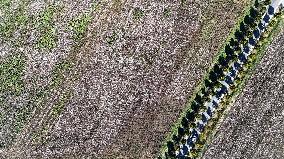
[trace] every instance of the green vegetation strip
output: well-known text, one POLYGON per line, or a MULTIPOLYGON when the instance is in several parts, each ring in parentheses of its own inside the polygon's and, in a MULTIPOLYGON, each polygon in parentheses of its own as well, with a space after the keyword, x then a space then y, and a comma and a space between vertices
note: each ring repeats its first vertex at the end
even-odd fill
MULTIPOLYGON (((2 16, 1 17, 2 21, 0 23, 0 34, 1 38, 0 40, 6 41, 12 41, 13 38, 16 31, 22 34, 26 33, 27 30, 26 30, 29 20, 29 19, 26 12, 26 7, 28 3, 28 1, 26 0, 20 1, 18 5, 15 9, 11 9, 12 5, 13 5, 11 0, 3 0, 1 1, 0 2, 0 14, 4 15, 2 16)), ((20 39, 14 39, 14 45, 22 43, 22 40, 20 39)))
POLYGON ((71 82, 77 79, 77 75, 72 74, 77 63, 76 55, 80 50, 81 46, 86 42, 87 29, 92 19, 92 13, 98 9, 98 3, 93 3, 93 4, 89 11, 80 15, 72 20, 69 24, 69 30, 73 36, 72 36, 75 43, 70 54, 68 58, 63 60, 57 64, 55 66, 52 72, 52 80, 49 86, 39 92, 38 100, 41 102, 36 107, 36 114, 41 112, 40 111, 45 108, 41 107, 48 102, 48 97, 51 96, 52 92, 56 91, 60 91, 58 99, 52 107, 50 111, 48 111, 47 120, 39 126, 39 130, 35 131, 32 135, 32 143, 35 144, 39 143, 43 144, 47 142, 45 137, 50 129, 52 128, 53 124, 62 112, 63 112, 65 104, 69 101, 73 94, 71 89, 65 87, 66 83, 71 82))
MULTIPOLYGON (((66 80, 71 81, 77 77, 70 77, 71 70, 74 70, 75 63, 77 63, 76 55, 79 51, 81 47, 85 42, 84 38, 85 38, 87 32, 87 28, 91 21, 92 13, 98 8, 97 3, 94 3, 88 12, 80 15, 74 20, 70 22, 71 28, 70 32, 74 37, 76 42, 70 54, 70 58, 65 59, 57 64, 51 73, 52 79, 51 83, 45 87, 41 87, 35 90, 26 91, 24 88, 23 81, 21 80, 22 72, 24 68, 25 60, 24 55, 20 55, 14 54, 6 60, 0 64, 0 76, 1 74, 0 83, 0 92, 7 92, 17 94, 21 93, 24 89, 28 94, 29 102, 17 111, 14 117, 16 122, 7 124, 13 126, 15 130, 19 133, 27 122, 38 115, 43 111, 46 111, 49 99, 55 92, 60 92, 58 98, 54 103, 55 103, 48 112, 48 120, 44 120, 43 125, 37 125, 39 130, 34 129, 32 135, 34 138, 41 138, 45 135, 47 131, 62 112, 64 110, 64 106, 72 96, 71 90, 62 86, 66 80)), ((1 13, 4 13, 4 23, 0 23, 0 35, 5 42, 13 40, 14 36, 14 33, 27 27, 26 25, 32 25, 31 29, 35 29, 39 32, 39 37, 36 42, 36 48, 45 49, 48 51, 56 46, 57 40, 57 31, 54 22, 59 6, 49 5, 41 12, 37 18, 33 17, 26 17, 26 11, 29 1, 21 1, 18 7, 19 9, 15 11, 11 10, 12 2, 7 0, 0 1, 1 13), (12 17, 14 13, 16 16, 12 17)), ((0 114, 0 120, 2 124, 3 118, 8 118, 2 111, 0 114)), ((3 147, 9 146, 11 142, 1 144, 7 141, 1 141, 0 146, 3 147)), ((16 39, 16 41, 20 41, 24 44, 24 40, 16 39)), ((13 45, 13 47, 19 47, 19 45, 13 45)), ((3 99, 1 95, 0 101, 1 103, 3 99)))
POLYGON ((23 80, 24 71, 26 63, 25 57, 20 53, 15 53, 8 56, 3 59, 0 63, 0 132, 10 131, 9 134, 4 134, 0 142, 0 147, 5 147, 13 137, 13 135, 19 132, 23 125, 21 121, 23 115, 26 115, 26 107, 19 106, 17 109, 15 109, 9 105, 9 98, 19 98, 23 94, 25 87, 23 80), (7 125, 10 126, 8 130, 4 130, 7 125), (13 115, 16 117, 12 120, 13 115))
POLYGON ((40 48, 44 48, 51 49, 55 47, 58 39, 57 34, 57 29, 55 28, 54 21, 54 17, 57 9, 55 6, 51 5, 46 8, 45 9, 40 15, 36 25, 37 25, 37 29, 40 33, 40 36, 37 42, 37 47, 40 48))
POLYGON ((23 91, 24 87, 23 81, 22 80, 23 72, 25 64, 25 59, 22 54, 14 54, 16 55, 11 55, 6 58, 1 64, 0 62, 0 92, 9 91, 18 95, 19 94, 23 91))

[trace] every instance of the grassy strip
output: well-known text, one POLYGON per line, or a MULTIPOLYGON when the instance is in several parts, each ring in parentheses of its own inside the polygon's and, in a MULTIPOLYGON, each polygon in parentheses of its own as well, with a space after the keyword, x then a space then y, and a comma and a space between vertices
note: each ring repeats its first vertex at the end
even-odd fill
MULTIPOLYGON (((20 32, 18 33, 23 33, 26 31, 26 27, 28 24, 29 19, 26 13, 26 8, 28 1, 25 0, 20 2, 19 6, 15 9, 11 9, 12 1, 10 0, 2 0, 0 3, 1 14, 3 14, 3 20, 0 24, 0 35, 2 40, 7 41, 11 41, 16 31, 20 32)), ((17 43, 21 43, 21 40, 16 40, 17 43)))
MULTIPOLYGON (((225 99, 225 101, 222 101, 221 106, 218 107, 217 112, 214 116, 216 117, 214 118, 213 119, 214 123, 209 124, 205 127, 205 131, 201 133, 201 136, 196 143, 196 147, 190 152, 190 157, 194 158, 199 157, 200 153, 203 149, 207 137, 218 122, 217 122, 222 115, 222 114, 226 109, 226 107, 229 103, 230 105, 229 100, 226 100, 227 96, 225 99)), ((246 74, 246 71, 252 66, 250 65, 254 65, 253 60, 257 57, 250 57, 250 59, 252 59, 245 67, 239 76, 236 82, 237 83, 236 85, 237 87, 243 84, 243 80, 242 80, 246 74)), ((195 118, 196 120, 200 120, 200 115, 196 114, 195 118)), ((204 109, 204 110, 200 111, 199 109, 199 112, 202 112, 206 109, 201 106, 200 109, 204 109)), ((191 125, 190 128, 194 128, 196 127, 195 125, 191 125)), ((228 96, 232 98, 232 94, 228 96)), ((173 140, 177 141, 180 139, 175 139, 173 140)), ((276 23, 272 21, 271 23, 274 24, 276 23)), ((249 18, 250 17, 246 17, 248 21, 249 18)), ((172 150, 173 148, 170 148, 172 154, 172 150)), ((264 38, 263 38, 259 41, 262 41, 264 38)), ((256 27, 256 25, 252 25, 255 27, 256 27)), ((231 89, 236 89, 235 87, 231 89)), ((180 134, 183 134, 181 131, 180 134)), ((247 38, 246 40, 243 41, 247 41, 247 38)), ((214 79, 213 76, 212 79, 214 79)), ((183 124, 182 122, 183 126, 185 123, 183 124)), ((175 149, 179 149, 177 148, 175 148, 175 149)), ((167 140, 170 141, 172 140, 167 140)), ((265 35, 263 36, 265 37, 265 35)), ((200 104, 202 105, 204 104, 200 104)), ((195 109, 194 107, 193 109, 195 109)), ((170 147, 172 147, 171 145, 170 147)), ((245 20, 246 22, 246 19, 245 20)), ((182 142, 183 144, 183 141, 182 142)))
POLYGON ((73 39, 76 40, 74 41, 79 43, 85 35, 87 30, 87 27, 90 22, 92 19, 91 15, 89 14, 83 14, 81 15, 70 22, 70 29, 73 33, 73 39))
POLYGON ((93 3, 92 7, 91 8, 88 12, 82 14, 70 21, 69 26, 69 30, 72 34, 72 37, 75 42, 75 46, 73 47, 72 52, 69 58, 66 59, 57 64, 56 65, 52 72, 53 79, 52 80, 51 84, 51 88, 56 88, 60 86, 63 82, 68 73, 70 73, 73 68, 74 68, 76 59, 76 56, 75 56, 81 47, 85 42, 84 36, 85 37, 86 35, 88 30, 87 29, 92 19, 92 16, 93 12, 97 10, 99 6, 99 3, 93 3))
POLYGON ((167 149, 167 141, 171 140, 172 136, 175 134, 177 134, 178 128, 179 127, 183 117, 186 115, 186 112, 191 110, 191 104, 194 100, 196 96, 201 90, 205 85, 204 84, 205 79, 208 79, 209 75, 209 71, 212 70, 213 67, 215 63, 218 63, 218 59, 220 56, 224 56, 225 54, 224 52, 226 44, 228 44, 231 38, 234 38, 234 34, 239 28, 240 23, 242 22, 245 16, 249 14, 250 7, 254 4, 252 3, 250 3, 245 10, 243 15, 239 18, 234 28, 232 28, 228 37, 224 43, 219 47, 218 55, 214 58, 211 66, 208 70, 204 77, 200 80, 199 84, 193 93, 193 94, 186 104, 185 108, 180 115, 180 116, 176 122, 172 127, 170 132, 165 139, 162 145, 159 156, 163 156, 167 149))
MULTIPOLYGON (((36 46, 37 48, 46 49, 51 49, 55 47, 57 39, 56 35, 56 31, 54 27, 54 20, 56 13, 56 9, 59 8, 52 5, 46 7, 44 11, 40 13, 39 17, 36 19, 30 19, 26 16, 27 0, 20 2, 19 9, 13 12, 10 8, 12 4, 11 1, 6 0, 0 2, 0 7, 6 9, 2 11, 4 12, 5 17, 7 14, 6 23, 0 23, 0 36, 3 36, 3 40, 13 40, 14 32, 18 32, 21 27, 28 27, 25 25, 35 25, 31 28, 34 28, 38 30, 41 36, 37 41, 36 46), (16 13, 16 16, 11 16, 16 13), (25 18, 20 17, 24 16, 25 18)), ((66 79, 67 74, 69 73, 74 66, 73 62, 74 58, 71 58, 56 65, 53 70, 52 77, 52 82, 47 86, 43 88, 29 92, 30 100, 28 104, 24 107, 17 111, 16 119, 16 123, 13 124, 17 133, 21 131, 24 125, 28 120, 32 118, 31 112, 35 112, 39 113, 47 102, 48 98, 52 93, 55 89, 60 89, 60 87, 66 79)), ((15 61, 4 65, 0 65, 1 76, 0 81, 0 86, 1 90, 9 90, 13 91, 17 94, 24 90, 23 86, 23 82, 18 80, 20 77, 20 72, 18 67, 12 63, 16 63, 21 59, 12 59, 15 61)), ((57 102, 54 106, 51 111, 50 116, 55 120, 63 110, 65 103, 71 98, 72 94, 70 93, 62 93, 59 98, 57 102)), ((84 24, 79 26, 77 29, 78 34, 80 34, 80 39, 77 43, 81 45, 83 42, 83 38, 87 30, 87 26, 90 21, 89 19, 87 24, 85 19, 84 24)), ((90 18, 92 13, 97 7, 93 5, 88 15, 90 18)), ((72 52, 78 52, 80 46, 76 44, 72 52)), ((19 41, 23 42, 24 41, 16 38, 16 42, 19 41)), ((1 113, 1 121, 5 114, 1 113)), ((20 46, 13 43, 13 46, 16 47, 20 46)), ((17 63, 23 63, 22 61, 17 63)), ((38 134, 42 134, 41 132, 38 134)))
POLYGON ((18 53, 7 56, 0 64, 0 101, 1 105, 0 106, 0 110, 2 110, 0 114, 0 131, 2 131, 3 127, 3 126, 12 125, 8 129, 12 131, 8 134, 5 134, 4 137, 3 141, 0 142, 0 147, 4 147, 8 145, 10 139, 6 140, 5 141, 5 136, 8 137, 5 135, 12 136, 14 135, 12 134, 18 133, 22 126, 21 120, 22 114, 25 114, 25 107, 20 107, 16 109, 7 104, 7 97, 10 98, 16 98, 22 94, 24 90, 24 83, 22 78, 24 74, 24 70, 26 63, 26 61, 22 53, 18 53), (16 117, 16 118, 11 120, 14 122, 10 122, 9 123, 11 116, 14 112, 16 117))
POLYGON ((68 78, 75 67, 76 63, 76 55, 79 51, 82 45, 86 42, 85 37, 87 33, 87 28, 90 23, 92 19, 92 13, 98 9, 98 4, 94 3, 89 11, 80 15, 73 20, 69 24, 69 30, 72 32, 74 41, 75 41, 75 45, 72 50, 71 55, 66 59, 56 65, 52 72, 52 80, 49 86, 42 91, 41 90, 41 95, 39 99, 41 102, 38 108, 37 112, 39 113, 43 105, 47 102, 47 98, 52 92, 56 90, 60 90, 59 98, 56 103, 48 113, 48 120, 43 123, 41 128, 37 131, 32 134, 33 137, 32 142, 33 144, 40 143, 42 144, 47 143, 45 137, 52 126, 54 122, 63 111, 65 105, 69 100, 72 96, 72 91, 62 87, 64 81, 70 81, 75 80, 78 76, 71 77, 69 80, 68 78))
POLYGON ((277 36, 283 29, 284 23, 284 19, 283 15, 280 15, 272 19, 276 22, 271 22, 268 28, 267 27, 267 32, 265 33, 267 37, 263 38, 261 41, 262 44, 254 50, 254 55, 253 53, 251 58, 250 56, 251 61, 244 67, 248 68, 242 73, 241 77, 239 77, 237 86, 234 91, 233 91, 231 96, 221 105, 222 107, 220 111, 218 111, 218 115, 210 121, 209 121, 208 125, 205 129, 205 134, 203 135, 207 137, 203 140, 207 142, 204 144, 204 148, 200 151, 198 156, 199 156, 204 153, 212 141, 217 132, 219 127, 220 127, 220 123, 226 118, 231 107, 238 96, 242 91, 245 86, 246 81, 250 78, 257 66, 257 65, 260 61, 264 55, 267 48, 271 43, 273 39, 273 37, 277 36))
POLYGON ((71 92, 64 92, 64 93, 60 95, 59 100, 55 106, 53 106, 51 114, 52 116, 52 118, 56 118, 62 113, 64 106, 68 100, 69 100, 72 95, 71 92))
POLYGON ((32 144, 40 143, 43 144, 47 142, 47 141, 45 138, 45 137, 48 133, 50 129, 53 125, 53 123, 59 116, 62 112, 64 108, 65 105, 72 96, 72 92, 70 91, 68 92, 64 92, 64 93, 60 95, 58 102, 53 106, 50 114, 51 114, 48 118, 48 122, 43 123, 43 124, 39 130, 32 134, 32 144))
POLYGON ((37 29, 40 33, 40 37, 37 42, 36 46, 39 48, 44 48, 51 49, 55 47, 58 40, 57 33, 57 29, 55 28, 54 21, 55 12, 57 8, 55 6, 51 5, 46 8, 45 9, 40 15, 36 25, 37 25, 37 29))
POLYGON ((0 64, 0 92, 6 92, 8 91, 13 94, 18 95, 22 92, 24 88, 24 84, 22 78, 25 65, 25 59, 22 54, 15 54, 9 56, 1 63, 0 64))

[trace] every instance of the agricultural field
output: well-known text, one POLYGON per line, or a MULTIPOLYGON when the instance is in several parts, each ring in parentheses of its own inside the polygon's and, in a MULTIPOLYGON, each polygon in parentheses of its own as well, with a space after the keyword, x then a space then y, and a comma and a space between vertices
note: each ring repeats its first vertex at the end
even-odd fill
MULTIPOLYGON (((0 0, 0 158, 146 158, 180 158, 184 155, 188 158, 202 157, 206 158, 251 157, 244 147, 250 147, 250 152, 255 154, 255 158, 271 153, 274 158, 281 158, 283 143, 268 135, 257 136, 258 144, 251 145, 252 140, 243 140, 242 133, 251 131, 244 125, 255 118, 258 125, 263 125, 257 121, 270 122, 261 126, 252 125, 259 132, 274 129, 274 116, 279 115, 284 97, 280 96, 283 84, 282 70, 283 41, 283 13, 272 14, 267 8, 271 2, 267 0, 263 2, 244 0, 167 0, 159 1, 93 0, 75 1, 57 0, 0 0), (197 126, 183 118, 191 107, 190 103, 200 96, 200 101, 205 99, 204 93, 219 92, 217 81, 222 78, 222 70, 229 71, 222 63, 238 59, 231 47, 239 52, 256 41, 260 41, 252 52, 252 57, 246 64, 242 61, 244 57, 240 56, 243 71, 236 81, 239 85, 233 86, 233 92, 222 104, 217 116, 205 131, 203 136, 206 141, 198 142, 200 148, 194 148, 194 152, 188 155, 177 147, 184 142, 185 134, 194 129, 188 129, 197 126), (269 17, 265 30, 260 29, 258 38, 254 32, 266 11, 269 17), (180 135, 178 143, 171 146, 172 138, 175 134, 180 135), (276 140, 270 147, 265 147, 265 140, 276 140), (233 117, 242 129, 229 122, 233 117), (243 116, 234 114, 242 114, 242 110, 249 114, 243 116), (275 104, 268 103, 270 98, 275 100, 275 104), (212 92, 207 92, 207 86, 212 87, 212 92), (252 96, 251 91, 262 92, 252 96), (257 87, 254 83, 268 87, 257 87), (231 150, 233 146, 240 154, 231 150), (258 117, 249 113, 262 115, 258 117), (267 63, 274 65, 272 69, 267 63), (264 108, 268 113, 261 112, 264 108), (256 37, 251 42, 251 36, 256 37), (172 152, 172 147, 177 150, 172 152), (272 92, 267 94, 268 89, 272 92), (184 128, 178 127, 182 124, 184 128), (229 141, 228 145, 223 143, 229 141), (205 85, 206 89, 201 89, 205 85)), ((191 112, 194 120, 201 119, 203 115, 191 112)), ((274 135, 281 138, 281 131, 274 135)), ((281 128, 281 117, 278 123, 281 128)), ((250 136, 255 136, 254 131, 250 136)))

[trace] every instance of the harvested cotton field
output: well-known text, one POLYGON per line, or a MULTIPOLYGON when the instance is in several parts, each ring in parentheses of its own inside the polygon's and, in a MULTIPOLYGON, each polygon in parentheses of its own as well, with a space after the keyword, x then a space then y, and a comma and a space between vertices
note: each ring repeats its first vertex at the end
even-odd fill
POLYGON ((157 158, 163 143, 182 112, 186 109, 188 100, 195 94, 196 87, 201 83, 209 69, 213 64, 228 36, 244 16, 248 14, 252 2, 248 0, 214 0, 206 1, 192 0, 170 1, 136 1, 116 0, 94 1, 88 0, 82 1, 50 0, 46 1, 38 0, 1 0, 0 5, 0 125, 0 158, 157 158))

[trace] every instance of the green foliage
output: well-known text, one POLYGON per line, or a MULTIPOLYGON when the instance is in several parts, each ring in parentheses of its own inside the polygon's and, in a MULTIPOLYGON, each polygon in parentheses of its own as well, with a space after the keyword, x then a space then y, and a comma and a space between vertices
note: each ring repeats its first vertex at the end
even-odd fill
POLYGON ((69 92, 62 94, 59 99, 59 100, 52 109, 52 116, 55 117, 59 116, 63 110, 64 106, 68 99, 70 99, 71 95, 71 93, 69 92))
POLYGON ((258 6, 259 8, 259 1, 257 0, 255 0, 254 6, 257 8, 258 6))
POLYGON ((92 17, 88 14, 83 14, 71 21, 69 25, 71 30, 73 33, 73 39, 77 42, 79 42, 85 35, 87 31, 87 28, 92 19, 92 17))
POLYGON ((170 17, 171 13, 171 10, 169 8, 165 8, 163 12, 163 15, 166 17, 170 17))
POLYGON ((16 119, 16 120, 14 124, 15 128, 14 128, 16 131, 16 133, 19 133, 22 129, 24 125, 24 123, 27 119, 29 117, 29 113, 30 113, 27 107, 25 107, 21 108, 17 113, 15 117, 16 119))
POLYGON ((270 5, 272 0, 264 0, 263 3, 265 6, 270 5))
POLYGON ((118 36, 116 32, 114 30, 113 32, 110 37, 109 35, 106 39, 107 43, 110 45, 112 45, 118 38, 118 36))
POLYGON ((55 28, 53 19, 55 15, 55 10, 57 9, 53 6, 49 6, 41 13, 37 22, 37 28, 41 35, 37 42, 37 46, 40 48, 44 48, 51 49, 55 47, 58 39, 57 34, 57 29, 55 28))
POLYGON ((0 7, 1 9, 6 7, 10 7, 11 3, 11 0, 0 0, 0 7))
POLYGON ((1 8, 4 6, 8 8, 1 10, 2 14, 4 15, 3 17, 3 21, 4 22, 0 23, 0 36, 6 39, 12 37, 16 30, 22 29, 27 25, 28 21, 28 17, 25 12, 25 8, 24 4, 20 4, 19 7, 14 10, 9 9, 10 3, 11 2, 5 1, 2 3, 1 1, 1 8))
POLYGON ((51 86, 53 87, 57 87, 59 86, 63 83, 64 77, 64 73, 65 75, 68 71, 72 70, 71 69, 74 65, 75 64, 70 61, 71 60, 68 60, 64 61, 56 65, 53 71, 52 77, 53 75, 52 82, 51 86))
POLYGON ((21 93, 24 87, 24 85, 22 79, 23 72, 24 68, 25 62, 24 58, 19 54, 11 56, 10 56, 5 59, 0 65, 0 92, 7 91, 9 91, 18 95, 20 93, 21 93))
POLYGON ((184 5, 186 1, 187 0, 181 0, 181 5, 184 6, 184 5))
POLYGON ((136 20, 137 20, 143 17, 144 15, 144 11, 142 9, 138 8, 134 8, 133 14, 133 18, 136 20))

